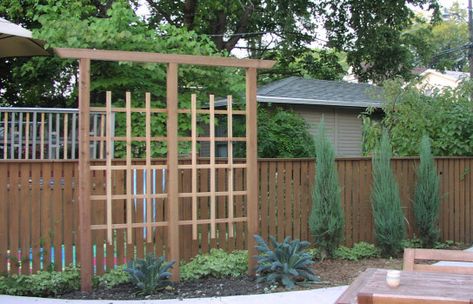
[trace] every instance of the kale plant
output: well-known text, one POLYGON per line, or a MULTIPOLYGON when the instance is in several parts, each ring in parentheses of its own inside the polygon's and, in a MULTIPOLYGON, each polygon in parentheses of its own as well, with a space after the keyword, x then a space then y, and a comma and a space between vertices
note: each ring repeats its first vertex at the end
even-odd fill
POLYGON ((140 289, 140 293, 148 295, 168 285, 171 274, 169 271, 175 263, 174 261, 168 262, 166 261, 164 256, 157 257, 156 255, 150 254, 145 257, 145 259, 137 259, 129 262, 128 266, 125 270, 130 276, 132 282, 140 289))
POLYGON ((259 276, 257 282, 282 283, 288 289, 293 288, 297 283, 310 281, 311 282, 320 280, 314 273, 312 269, 314 262, 311 255, 304 250, 309 247, 310 243, 306 241, 294 240, 287 236, 281 244, 272 236, 270 236, 271 249, 266 243, 259 234, 254 236, 257 244, 256 248, 260 254, 256 257, 258 264, 256 271, 259 276))

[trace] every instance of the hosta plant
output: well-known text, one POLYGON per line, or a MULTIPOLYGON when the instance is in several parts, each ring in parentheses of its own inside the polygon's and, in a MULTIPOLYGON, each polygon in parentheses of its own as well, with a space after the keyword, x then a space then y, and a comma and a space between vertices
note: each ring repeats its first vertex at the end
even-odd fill
POLYGON ((148 295, 153 293, 158 290, 165 287, 169 284, 169 279, 172 275, 169 271, 175 263, 174 261, 168 262, 166 261, 164 256, 157 257, 156 255, 150 254, 145 257, 145 259, 137 259, 129 262, 127 267, 125 270, 130 276, 132 282, 140 289, 140 293, 148 295))
POLYGON ((312 257, 305 249, 309 247, 310 243, 306 241, 293 240, 289 237, 286 237, 283 242, 279 243, 273 236, 270 236, 270 245, 269 247, 260 235, 254 235, 257 244, 256 248, 260 254, 256 257, 258 265, 256 271, 258 275, 258 282, 266 282, 272 284, 276 283, 284 285, 284 287, 290 289, 294 287, 297 283, 318 281, 319 279, 314 273, 312 269, 313 262, 312 257))

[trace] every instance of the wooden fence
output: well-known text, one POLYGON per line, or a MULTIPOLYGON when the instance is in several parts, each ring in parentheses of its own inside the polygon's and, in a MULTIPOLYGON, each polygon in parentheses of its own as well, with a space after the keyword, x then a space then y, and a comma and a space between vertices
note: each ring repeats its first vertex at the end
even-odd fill
MULTIPOLYGON (((23 159, 27 160, 44 159, 78 159, 78 109, 74 108, 32 108, 0 107, 0 159, 6 160, 11 159, 23 159)), ((105 135, 105 113, 101 112, 92 112, 90 116, 90 134, 93 138, 105 135)), ((92 159, 104 159, 105 144, 104 140, 95 140, 90 143, 90 154, 92 159)), ((115 119, 114 113, 111 120, 115 119)), ((116 132, 112 128, 112 133, 116 132)))
MULTIPOLYGON (((0 249, 1 257, 0 272, 27 273, 41 269, 62 269, 65 265, 76 264, 80 248, 76 246, 78 237, 77 174, 77 161, 1 161, 0 166, 0 249)), ((300 239, 311 239, 308 227, 308 220, 311 204, 311 191, 315 169, 314 161, 309 159, 260 159, 259 164, 260 189, 259 216, 259 230, 263 237, 274 234, 280 240, 287 236, 300 239)), ((470 243, 473 239, 473 208, 472 204, 473 184, 471 173, 473 166, 473 158, 437 158, 436 162, 441 181, 442 202, 440 218, 440 224, 442 239, 470 243)), ((367 158, 338 158, 337 162, 342 194, 342 202, 345 215, 345 243, 349 246, 358 241, 374 242, 370 197, 371 177, 371 160, 367 158)), ((106 244, 106 231, 93 231, 95 271, 101 273, 131 258, 140 257, 151 251, 165 255, 167 240, 166 228, 157 227, 154 231, 154 243, 147 243, 144 228, 134 228, 133 246, 125 243, 125 230, 114 230, 115 241, 112 245, 106 244)), ((217 239, 210 239, 210 226, 204 225, 200 228, 198 241, 192 239, 192 226, 181 226, 179 243, 181 258, 187 259, 213 248, 222 248, 226 250, 247 249, 246 224, 235 223, 234 238, 228 238, 228 224, 217 224, 217 239)), ((399 183, 403 207, 405 211, 409 234, 414 235, 411 201, 415 185, 416 158, 400 158, 393 160, 392 164, 399 183)), ((166 171, 156 170, 152 176, 156 193, 166 191, 166 171)), ((190 198, 180 198, 180 220, 192 219, 190 198)), ((113 207, 113 222, 117 223, 123 220, 126 213, 125 202, 117 201, 113 207)), ((96 174, 91 177, 93 193, 103 193, 105 185, 105 175, 96 174)), ((96 224, 105 222, 105 204, 98 203, 94 208, 92 223, 96 224)), ((180 191, 190 189, 191 170, 181 170, 179 181, 180 191)), ((234 169, 235 189, 245 189, 245 169, 234 169)), ((217 191, 225 191, 227 169, 217 169, 216 177, 217 191)), ((143 171, 134 173, 134 192, 140 193, 146 183, 143 171)), ((198 198, 199 218, 209 216, 209 198, 198 198)), ((235 217, 245 216, 246 203, 243 198, 235 196, 235 217)), ((209 170, 202 170, 199 175, 199 187, 202 192, 209 189, 209 170)), ((166 199, 156 199, 153 203, 157 215, 165 218, 166 199)), ((132 216, 145 218, 144 201, 135 200, 132 216)), ((225 218, 227 205, 224 198, 217 198, 217 218, 225 218)), ((113 179, 115 187, 124 187, 125 176, 117 172, 113 179)))

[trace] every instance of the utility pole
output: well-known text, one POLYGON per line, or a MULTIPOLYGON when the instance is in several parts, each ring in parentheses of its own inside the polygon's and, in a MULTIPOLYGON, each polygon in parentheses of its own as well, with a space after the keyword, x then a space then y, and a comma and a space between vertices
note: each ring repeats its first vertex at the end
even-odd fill
POLYGON ((468 0, 468 21, 469 37, 468 54, 469 64, 470 78, 473 79, 473 11, 472 0, 468 0))

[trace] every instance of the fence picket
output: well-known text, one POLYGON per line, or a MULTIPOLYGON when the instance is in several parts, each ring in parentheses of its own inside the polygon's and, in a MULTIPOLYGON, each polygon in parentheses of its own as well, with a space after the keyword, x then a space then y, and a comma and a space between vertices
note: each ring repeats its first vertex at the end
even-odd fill
MULTIPOLYGON (((50 269, 51 262, 57 270, 74 262, 78 252, 77 241, 77 194, 75 190, 77 171, 77 161, 34 161, 30 162, 12 160, 0 162, 0 170, 6 173, 0 176, 0 194, 4 199, 0 201, 0 271, 7 271, 7 256, 11 264, 10 273, 19 273, 19 261, 23 262, 21 272, 25 274, 42 269, 50 269), (51 261, 51 248, 54 248, 54 259, 51 261)), ((282 238, 289 235, 294 238, 312 240, 308 227, 308 217, 311 207, 311 191, 314 181, 315 165, 313 160, 260 160, 260 232, 266 239, 269 234, 282 238)), ((473 230, 470 226, 473 209, 470 204, 473 190, 470 170, 473 165, 473 158, 440 158, 436 160, 440 179, 442 202, 439 224, 442 231, 442 239, 471 242, 473 230)), ((371 160, 367 158, 353 159, 337 159, 337 163, 342 194, 342 205, 345 215, 345 245, 351 245, 357 241, 374 241, 370 195, 372 178, 371 171, 371 160)), ((234 238, 229 237, 227 224, 220 223, 216 225, 216 239, 211 238, 210 224, 198 224, 198 240, 192 243, 191 225, 182 226, 181 257, 186 260, 200 252, 207 252, 211 248, 219 247, 227 250, 246 249, 246 226, 242 221, 234 225, 234 238)), ((114 244, 104 247, 106 236, 104 230, 93 231, 93 238, 96 245, 95 259, 97 275, 133 257, 135 250, 139 258, 145 255, 145 228, 133 228, 134 239, 131 245, 126 244, 125 229, 114 229, 114 244)), ((393 159, 393 165, 402 193, 404 210, 411 225, 413 216, 410 198, 414 192, 417 159, 393 159)), ((154 251, 161 255, 167 246, 166 227, 153 227, 153 242, 146 245, 146 252, 154 251)), ((112 224, 126 224, 126 200, 113 200, 112 224)), ((126 171, 113 171, 113 193, 126 194, 126 171)), ((105 201, 94 201, 93 224, 106 224, 105 201)), ((94 195, 105 194, 105 180, 104 171, 95 171, 92 177, 94 195)), ((163 182, 163 170, 157 169, 152 173, 153 186, 152 193, 166 193, 166 186, 163 182)), ((210 175, 208 169, 198 169, 198 191, 210 191, 210 175)), ((245 191, 245 168, 234 168, 234 191, 245 191)), ((210 219, 209 197, 198 197, 198 219, 210 219)), ((156 198, 152 214, 159 221, 165 220, 166 198, 156 198)), ((134 222, 145 222, 143 198, 132 202, 134 222)), ((190 220, 192 216, 192 200, 188 197, 180 199, 181 219, 190 220)), ((216 191, 227 191, 227 169, 216 169, 216 191)), ((246 201, 242 195, 235 195, 235 218, 246 216, 246 201)), ((226 217, 229 202, 217 197, 216 211, 217 219, 226 217)), ((180 177, 181 191, 190 192, 191 171, 186 169, 180 177)), ((136 194, 143 194, 143 170, 139 168, 136 172, 136 194)), ((163 160, 152 160, 152 165, 163 164, 163 160)), ((124 164, 124 160, 112 160, 124 164)), ((105 164, 104 160, 93 163, 105 164)), ((416 230, 409 229, 411 236, 416 230)))

